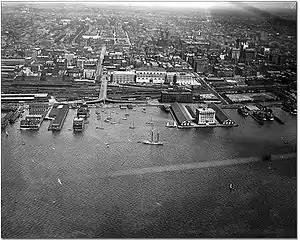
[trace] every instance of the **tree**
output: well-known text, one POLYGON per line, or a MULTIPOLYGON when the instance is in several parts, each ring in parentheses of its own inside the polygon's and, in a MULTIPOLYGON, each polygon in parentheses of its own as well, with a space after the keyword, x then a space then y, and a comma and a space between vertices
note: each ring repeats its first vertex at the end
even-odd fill
POLYGON ((173 77, 173 85, 176 85, 177 81, 177 76, 175 74, 173 77))
POLYGON ((41 81, 46 81, 46 71, 43 69, 41 73, 40 80, 41 81))

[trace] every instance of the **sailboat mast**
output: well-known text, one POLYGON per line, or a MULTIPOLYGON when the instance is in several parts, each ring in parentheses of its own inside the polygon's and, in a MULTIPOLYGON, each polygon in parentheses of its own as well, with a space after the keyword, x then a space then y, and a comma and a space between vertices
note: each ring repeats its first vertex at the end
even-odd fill
POLYGON ((152 129, 151 134, 151 142, 153 142, 154 138, 154 133, 152 129))

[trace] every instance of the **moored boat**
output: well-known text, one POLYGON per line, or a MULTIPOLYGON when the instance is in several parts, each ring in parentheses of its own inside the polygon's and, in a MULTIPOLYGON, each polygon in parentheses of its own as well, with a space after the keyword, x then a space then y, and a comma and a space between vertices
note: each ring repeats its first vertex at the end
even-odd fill
POLYGON ((240 107, 238 109, 238 113, 244 116, 248 116, 249 115, 248 111, 247 111, 245 106, 240 107))

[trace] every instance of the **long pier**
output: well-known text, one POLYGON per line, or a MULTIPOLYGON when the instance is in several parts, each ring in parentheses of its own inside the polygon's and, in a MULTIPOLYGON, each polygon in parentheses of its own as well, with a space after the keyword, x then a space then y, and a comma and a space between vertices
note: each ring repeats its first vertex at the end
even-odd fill
POLYGON ((63 105, 58 112, 54 120, 52 120, 49 126, 48 130, 56 131, 60 131, 62 129, 64 122, 69 110, 69 106, 67 105, 63 105))

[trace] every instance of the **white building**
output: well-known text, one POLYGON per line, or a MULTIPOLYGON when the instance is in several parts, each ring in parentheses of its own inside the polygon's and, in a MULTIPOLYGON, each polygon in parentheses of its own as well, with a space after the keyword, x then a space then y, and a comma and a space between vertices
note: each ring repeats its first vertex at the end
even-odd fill
POLYGON ((149 83, 158 84, 162 84, 165 82, 166 76, 166 71, 164 70, 148 68, 143 68, 136 70, 136 82, 139 83, 149 83))
POLYGON ((112 78, 113 82, 122 83, 134 83, 135 81, 135 77, 136 73, 133 71, 113 71, 112 74, 112 78))
POLYGON ((205 108, 197 108, 196 111, 196 123, 201 125, 202 124, 214 124, 216 123, 215 118, 215 110, 211 109, 213 108, 209 108, 203 107, 205 108))
POLYGON ((193 73, 181 72, 168 72, 166 73, 167 77, 167 83, 173 83, 173 79, 175 75, 176 77, 176 83, 180 85, 198 85, 200 84, 196 81, 196 77, 193 73))

